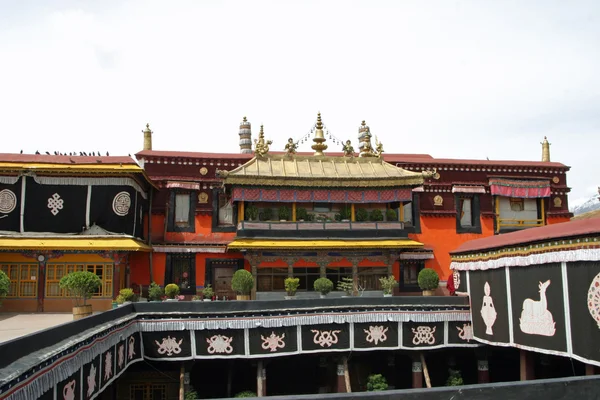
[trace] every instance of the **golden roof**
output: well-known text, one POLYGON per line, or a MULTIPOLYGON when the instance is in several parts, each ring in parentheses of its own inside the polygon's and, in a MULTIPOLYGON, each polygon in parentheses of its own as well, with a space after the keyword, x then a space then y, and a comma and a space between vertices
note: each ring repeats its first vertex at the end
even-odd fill
POLYGON ((353 157, 284 155, 278 154, 266 154, 262 156, 255 157, 243 165, 231 171, 217 171, 218 176, 224 178, 224 184, 263 186, 346 187, 375 187, 414 186, 423 184, 424 178, 431 176, 432 172, 411 172, 395 166, 378 157, 367 157, 363 158, 353 157))

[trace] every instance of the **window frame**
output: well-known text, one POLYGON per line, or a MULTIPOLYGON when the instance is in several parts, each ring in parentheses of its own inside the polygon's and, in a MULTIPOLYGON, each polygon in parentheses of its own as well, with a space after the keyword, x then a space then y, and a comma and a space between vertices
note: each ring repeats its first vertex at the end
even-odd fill
POLYGON ((456 233, 473 233, 480 234, 482 233, 481 226, 481 220, 480 199, 479 194, 473 194, 457 193, 454 198, 455 202, 456 216, 456 233), (460 200, 463 199, 471 199, 471 216, 472 226, 464 227, 461 224, 461 217, 460 200))
POLYGON ((416 284, 406 284, 404 277, 404 267, 413 264, 417 265, 416 275, 418 278, 419 272, 425 268, 425 260, 400 260, 399 271, 399 291, 404 292, 420 292, 421 290, 418 284, 418 280, 416 284))
POLYGON ((221 189, 217 188, 213 188, 212 193, 212 232, 237 232, 238 216, 238 202, 234 201, 232 203, 232 225, 219 225, 219 192, 221 189))
POLYGON ((167 227, 167 232, 195 232, 196 191, 179 190, 175 190, 171 190, 169 197, 168 211, 169 213, 167 227), (187 225, 180 225, 176 224, 175 220, 176 194, 185 194, 189 195, 189 212, 187 225))
POLYGON ((367 266, 363 267, 359 266, 357 269, 357 280, 359 287, 359 291, 362 286, 361 283, 361 278, 368 276, 376 278, 371 280, 375 283, 375 287, 370 288, 365 286, 363 289, 366 291, 380 291, 382 290, 379 278, 384 277, 388 277, 389 275, 387 266, 367 266))
POLYGON ((166 258, 165 268, 164 283, 165 286, 171 283, 174 283, 173 274, 173 262, 178 259, 185 259, 190 261, 189 270, 189 288, 180 288, 180 295, 197 295, 196 274, 196 253, 167 253, 166 258))
POLYGON ((6 273, 10 280, 9 292, 5 298, 8 299, 24 298, 29 299, 34 299, 38 297, 39 264, 34 262, 29 263, 19 262, 4 262, 0 264, 0 269, 6 273), (23 287, 28 284, 33 286, 33 293, 30 295, 23 295, 23 287), (24 267, 28 269, 28 275, 29 279, 22 279, 22 271, 24 267), (11 273, 13 269, 17 269, 17 278, 16 280, 11 277, 11 273), (31 276, 35 276, 36 279, 32 281, 31 276), (30 275, 33 270, 36 275, 30 275))
POLYGON ((87 271, 95 273, 98 267, 102 267, 102 277, 100 278, 102 282, 99 293, 94 293, 91 298, 113 298, 114 290, 114 271, 115 273, 114 263, 110 262, 48 262, 46 265, 46 270, 44 284, 44 298, 69 298, 66 290, 58 288, 58 295, 50 294, 50 285, 58 285, 62 277, 72 272, 81 271, 87 271), (58 266, 63 266, 63 273, 60 277, 56 278, 56 270, 58 266), (53 268, 54 274, 49 273, 53 268), (93 271, 90 271, 90 267, 93 267, 93 271), (52 274, 53 278, 49 278, 52 274))
POLYGON ((412 225, 408 226, 404 225, 404 230, 408 233, 421 233, 420 214, 420 199, 419 194, 420 193, 416 192, 412 194, 411 208, 412 220, 412 225))
POLYGON ((263 267, 257 268, 256 281, 256 292, 285 292, 285 285, 280 289, 274 289, 273 279, 275 276, 279 277, 283 277, 283 284, 288 275, 288 271, 287 267, 263 267), (270 290, 263 290, 259 285, 259 278, 263 278, 267 275, 270 279, 270 290), (275 272, 273 271, 284 271, 282 272, 275 272))

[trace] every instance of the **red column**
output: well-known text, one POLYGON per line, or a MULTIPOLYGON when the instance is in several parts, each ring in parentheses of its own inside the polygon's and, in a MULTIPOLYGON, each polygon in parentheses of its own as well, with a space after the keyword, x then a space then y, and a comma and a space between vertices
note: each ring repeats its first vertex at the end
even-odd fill
POLYGON ((524 381, 536 379, 534 377, 534 354, 528 351, 524 350, 520 350, 520 381, 524 381))
POLYGON ((347 391, 346 385, 345 382, 345 369, 344 364, 340 361, 337 366, 337 392, 340 393, 346 393, 347 391))
POLYGON ((266 379, 266 367, 265 369, 263 365, 262 372, 262 377, 261 375, 262 381, 262 396, 267 396, 266 379))
POLYGON ((488 360, 487 359, 477 360, 478 376, 478 383, 482 384, 491 382, 490 381, 488 360))
POLYGON ((423 380, 422 363, 419 361, 413 361, 412 364, 412 387, 415 388, 422 388, 423 386, 423 380))
POLYGON ((43 312, 44 310, 45 283, 46 267, 46 256, 41 254, 36 256, 39 265, 38 269, 37 280, 37 312, 43 312))

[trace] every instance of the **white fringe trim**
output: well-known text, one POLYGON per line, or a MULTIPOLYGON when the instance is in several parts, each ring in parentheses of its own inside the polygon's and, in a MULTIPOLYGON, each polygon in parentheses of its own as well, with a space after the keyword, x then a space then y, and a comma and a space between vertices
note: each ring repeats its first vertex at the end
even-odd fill
POLYGON ((81 185, 85 186, 89 185, 96 186, 130 186, 140 193, 144 199, 147 199, 147 195, 138 183, 134 179, 127 177, 96 177, 92 178, 72 177, 53 177, 32 175, 32 176, 36 183, 47 185, 81 185))
POLYGON ((450 263, 450 268, 454 270, 484 270, 508 267, 524 266, 563 262, 592 261, 600 261, 600 249, 578 249, 574 250, 569 250, 550 252, 525 256, 503 257, 498 259, 482 261, 474 261, 460 262, 454 261, 450 263))
POLYGON ((19 180, 20 176, 0 176, 0 184, 7 184, 12 185, 16 183, 19 180))

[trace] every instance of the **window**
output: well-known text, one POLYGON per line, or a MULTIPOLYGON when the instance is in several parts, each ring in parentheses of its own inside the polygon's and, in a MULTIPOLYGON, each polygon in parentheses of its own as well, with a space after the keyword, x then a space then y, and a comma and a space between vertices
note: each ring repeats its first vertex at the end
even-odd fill
POLYGON ((399 284, 400 290, 405 291, 420 291, 418 284, 418 275, 420 271, 424 268, 424 261, 420 260, 401 260, 400 265, 400 280, 399 284))
POLYGON ((358 280, 359 290, 381 290, 379 278, 388 276, 388 272, 387 267, 358 267, 358 280))
POLYGON ((265 268, 257 268, 257 291, 284 291, 285 289, 284 281, 288 276, 287 267, 280 268, 280 267, 271 268, 270 266, 265 268))
POLYGON ((518 212, 524 211, 524 199, 522 198, 510 198, 510 207, 511 211, 518 212))
POLYGON ((129 398, 133 400, 167 400, 167 384, 132 384, 130 387, 130 393, 129 398))
POLYGON ((456 225, 457 233, 481 233, 480 211, 479 202, 479 195, 466 195, 462 194, 455 197, 456 209, 457 214, 456 217, 456 225))
POLYGON ((413 215, 412 204, 413 203, 409 202, 408 203, 404 203, 401 205, 403 208, 403 221, 405 226, 413 226, 413 215))
POLYGON ((237 202, 233 202, 232 199, 231 194, 220 189, 214 187, 212 202, 213 206, 212 223, 212 232, 235 232, 237 228, 238 211, 237 202))
POLYGON ((38 263, 32 264, 6 263, 0 265, 0 270, 6 273, 10 280, 9 292, 6 297, 9 298, 33 298, 37 297, 37 287, 38 267, 38 263))
POLYGON ((329 203, 314 203, 313 208, 314 211, 317 212, 330 212, 331 210, 331 204, 329 203))
POLYGON ((314 283, 320 276, 320 271, 319 267, 293 267, 293 277, 299 278, 299 285, 298 290, 314 291, 314 283))
POLYGON ((165 285, 173 283, 179 286, 180 290, 180 294, 196 294, 195 267, 195 254, 167 254, 165 274, 165 285))
POLYGON ((167 230, 171 232, 195 232, 195 214, 196 198, 193 192, 188 192, 172 191, 170 196, 169 205, 169 214, 167 226, 167 230))
POLYGON ((542 199, 528 198, 529 199, 521 198, 498 197, 496 198, 499 215, 499 229, 507 231, 520 229, 543 225, 544 221, 541 214, 541 206, 539 203, 542 199))
POLYGON ((337 286, 338 282, 341 282, 343 277, 348 277, 353 278, 352 271, 352 267, 332 267, 330 268, 326 268, 326 277, 333 282, 334 290, 337 290, 337 286))
POLYGON ((102 283, 101 287, 93 294, 93 297, 107 297, 112 298, 113 294, 113 263, 87 263, 83 264, 59 263, 47 263, 46 268, 45 297, 69 297, 68 293, 59 286, 60 279, 64 276, 72 272, 79 271, 88 271, 96 274, 100 279, 102 283))

